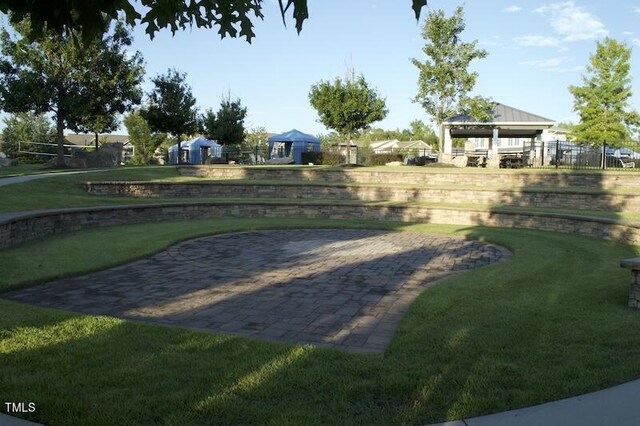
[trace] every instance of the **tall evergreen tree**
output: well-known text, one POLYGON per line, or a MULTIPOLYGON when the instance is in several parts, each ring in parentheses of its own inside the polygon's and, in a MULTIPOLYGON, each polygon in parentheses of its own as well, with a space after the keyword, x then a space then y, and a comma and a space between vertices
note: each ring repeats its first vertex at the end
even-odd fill
POLYGON ((570 86, 569 91, 574 95, 574 110, 580 115, 580 123, 574 126, 572 136, 579 142, 595 145, 600 145, 604 143, 611 145, 619 144, 630 139, 634 128, 640 124, 640 116, 637 111, 631 109, 629 103, 632 96, 630 69, 631 48, 625 44, 609 38, 597 42, 596 51, 590 58, 590 62, 587 68, 587 75, 582 77, 583 86, 570 86))
POLYGON ((487 57, 487 51, 476 48, 477 41, 465 43, 461 41, 461 34, 465 28, 463 7, 457 7, 452 17, 446 17, 443 10, 430 12, 422 31, 422 36, 427 43, 422 50, 426 57, 424 63, 414 58, 411 62, 419 69, 418 92, 413 102, 419 103, 439 128, 441 152, 443 139, 441 124, 444 120, 458 113, 466 113, 481 121, 490 119, 489 112, 492 106, 490 100, 480 97, 469 98, 468 94, 473 89, 478 75, 468 70, 470 64, 473 60, 487 57))

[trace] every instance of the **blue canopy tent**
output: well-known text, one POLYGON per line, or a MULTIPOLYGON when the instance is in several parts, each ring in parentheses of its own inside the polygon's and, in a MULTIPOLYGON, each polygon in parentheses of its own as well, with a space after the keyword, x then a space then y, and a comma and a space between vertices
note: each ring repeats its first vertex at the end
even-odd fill
MULTIPOLYGON (((221 157, 222 146, 214 142, 203 137, 199 137, 194 139, 182 142, 180 147, 182 152, 181 155, 183 164, 199 165, 206 163, 207 158, 212 157, 221 157)), ((169 159, 169 164, 178 164, 178 145, 174 144, 168 149, 169 159)))
POLYGON ((279 158, 292 158, 295 164, 302 164, 302 153, 309 151, 319 152, 321 149, 320 144, 320 140, 312 135, 306 134, 295 129, 288 132, 272 136, 268 138, 268 151, 270 159, 279 158))

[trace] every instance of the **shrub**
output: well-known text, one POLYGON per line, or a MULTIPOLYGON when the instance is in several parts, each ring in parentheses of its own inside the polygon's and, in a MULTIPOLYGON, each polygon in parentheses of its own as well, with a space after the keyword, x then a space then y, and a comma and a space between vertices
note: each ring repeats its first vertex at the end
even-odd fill
POLYGON ((324 151, 318 152, 309 151, 302 153, 302 164, 306 164, 311 163, 318 165, 341 165, 341 157, 339 153, 335 152, 324 151))
POLYGON ((402 154, 396 153, 371 153, 367 159, 366 165, 371 166, 376 166, 385 165, 386 163, 398 161, 402 162, 403 158, 402 154))

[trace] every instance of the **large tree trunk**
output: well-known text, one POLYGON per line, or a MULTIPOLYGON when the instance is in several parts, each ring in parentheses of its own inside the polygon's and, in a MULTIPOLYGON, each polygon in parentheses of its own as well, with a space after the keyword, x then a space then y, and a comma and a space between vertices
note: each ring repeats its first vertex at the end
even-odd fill
POLYGON ((58 109, 56 116, 56 128, 57 158, 57 166, 61 168, 65 167, 64 150, 64 120, 58 109))

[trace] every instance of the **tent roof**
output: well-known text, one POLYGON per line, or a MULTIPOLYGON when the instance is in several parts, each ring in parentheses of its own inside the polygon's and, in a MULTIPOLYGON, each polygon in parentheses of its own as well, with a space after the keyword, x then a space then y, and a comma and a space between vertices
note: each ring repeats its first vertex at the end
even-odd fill
MULTIPOLYGON (((186 141, 181 142, 181 149, 186 150, 190 149, 192 146, 199 147, 205 147, 210 148, 219 147, 220 145, 215 142, 203 137, 199 137, 186 141)), ((177 149, 178 145, 177 144, 170 146, 170 149, 177 149)))
POLYGON ((292 142, 296 141, 320 143, 320 140, 312 135, 306 134, 295 129, 291 130, 291 131, 269 137, 267 142, 292 142))

